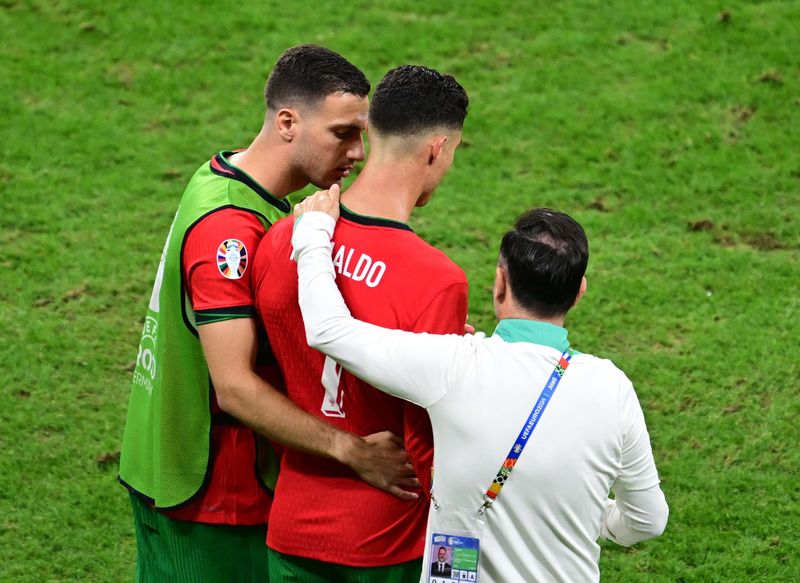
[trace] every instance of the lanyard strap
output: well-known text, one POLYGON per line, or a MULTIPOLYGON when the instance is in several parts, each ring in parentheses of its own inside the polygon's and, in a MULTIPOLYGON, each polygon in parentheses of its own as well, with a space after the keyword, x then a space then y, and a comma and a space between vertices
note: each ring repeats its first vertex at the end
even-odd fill
POLYGON ((484 495, 484 501, 478 511, 479 514, 483 514, 485 508, 489 507, 496 499, 506 481, 509 477, 517 461, 530 438, 561 379, 574 353, 571 348, 567 348, 560 357, 524 425, 492 483, 484 495))

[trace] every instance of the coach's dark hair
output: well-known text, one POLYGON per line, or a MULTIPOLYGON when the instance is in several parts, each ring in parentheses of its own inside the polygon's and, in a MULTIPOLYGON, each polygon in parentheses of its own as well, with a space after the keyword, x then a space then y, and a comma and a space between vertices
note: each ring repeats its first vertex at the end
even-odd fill
POLYGON ((376 87, 369 111, 369 125, 382 134, 408 135, 439 127, 457 130, 462 129, 469 102, 466 90, 450 75, 444 75, 428 67, 412 65, 403 65, 389 71, 376 87))
POLYGON ((367 96, 371 87, 369 82, 361 71, 339 54, 326 48, 314 45, 299 45, 286 50, 274 66, 266 84, 265 95, 267 107, 272 111, 301 102, 308 104, 316 103, 331 94, 339 92, 349 93, 363 97, 367 96))
POLYGON ((500 250, 500 265, 506 270, 513 295, 520 307, 542 317, 551 317, 564 315, 572 307, 579 291, 582 279, 586 271, 589 255, 588 242, 583 228, 568 215, 548 209, 542 208, 529 210, 518 218, 514 229, 506 233, 502 240, 500 250))

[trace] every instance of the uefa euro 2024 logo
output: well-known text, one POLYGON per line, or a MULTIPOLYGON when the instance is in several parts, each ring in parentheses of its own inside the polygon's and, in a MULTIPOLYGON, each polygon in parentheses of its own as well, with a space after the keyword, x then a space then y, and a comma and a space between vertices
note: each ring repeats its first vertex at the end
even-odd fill
POLYGON ((240 279, 243 275, 247 267, 248 261, 247 249, 243 243, 236 239, 227 239, 220 244, 217 250, 217 265, 220 272, 226 279, 240 279))

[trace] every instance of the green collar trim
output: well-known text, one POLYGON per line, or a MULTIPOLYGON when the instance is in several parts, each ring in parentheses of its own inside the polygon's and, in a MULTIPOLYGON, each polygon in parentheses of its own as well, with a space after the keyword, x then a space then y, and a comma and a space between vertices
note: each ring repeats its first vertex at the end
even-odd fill
POLYGON ((548 323, 524 319, 504 319, 499 322, 494 333, 499 336, 506 342, 528 342, 547 346, 563 352, 569 347, 567 330, 563 327, 548 323))
POLYGON ((401 229, 413 232, 413 230, 408 224, 390 219, 365 215, 360 214, 353 211, 340 202, 340 214, 342 218, 361 224, 373 226, 377 226, 401 229))
POLYGON ((223 150, 216 155, 211 161, 211 170, 216 174, 236 180, 246 185, 268 203, 284 213, 289 213, 291 210, 291 206, 288 200, 278 198, 268 191, 256 181, 247 173, 230 162, 228 158, 233 155, 236 151, 223 150))

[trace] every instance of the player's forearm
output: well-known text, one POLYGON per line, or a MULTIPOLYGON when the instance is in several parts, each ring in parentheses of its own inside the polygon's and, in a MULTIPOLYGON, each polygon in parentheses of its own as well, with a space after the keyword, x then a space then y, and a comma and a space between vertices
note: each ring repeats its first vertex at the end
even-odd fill
POLYGON ((236 383, 223 386, 215 386, 220 407, 225 411, 259 433, 288 447, 316 455, 330 458, 349 465, 353 448, 358 447, 359 437, 340 430, 322 421, 303 411, 287 397, 253 373, 249 378, 239 378, 236 383))
POLYGON ((301 410, 290 400, 256 375, 238 375, 235 385, 216 386, 218 402, 224 410, 264 436, 297 450, 333 459, 351 468, 366 482, 405 500, 416 499, 418 494, 406 491, 419 485, 409 464, 399 438, 387 431, 362 437, 340 430, 301 410))
POLYGON ((283 394, 276 390, 254 372, 253 367, 257 346, 257 333, 255 321, 247 317, 200 325, 198 332, 218 402, 222 409, 242 422, 265 436, 293 448, 328 457, 336 458, 340 437, 337 429, 302 411, 283 394))
POLYGON ((602 536, 623 546, 630 546, 644 540, 660 536, 666 527, 669 510, 660 486, 656 485, 648 489, 634 492, 617 492, 617 499, 608 501, 603 521, 602 536))

